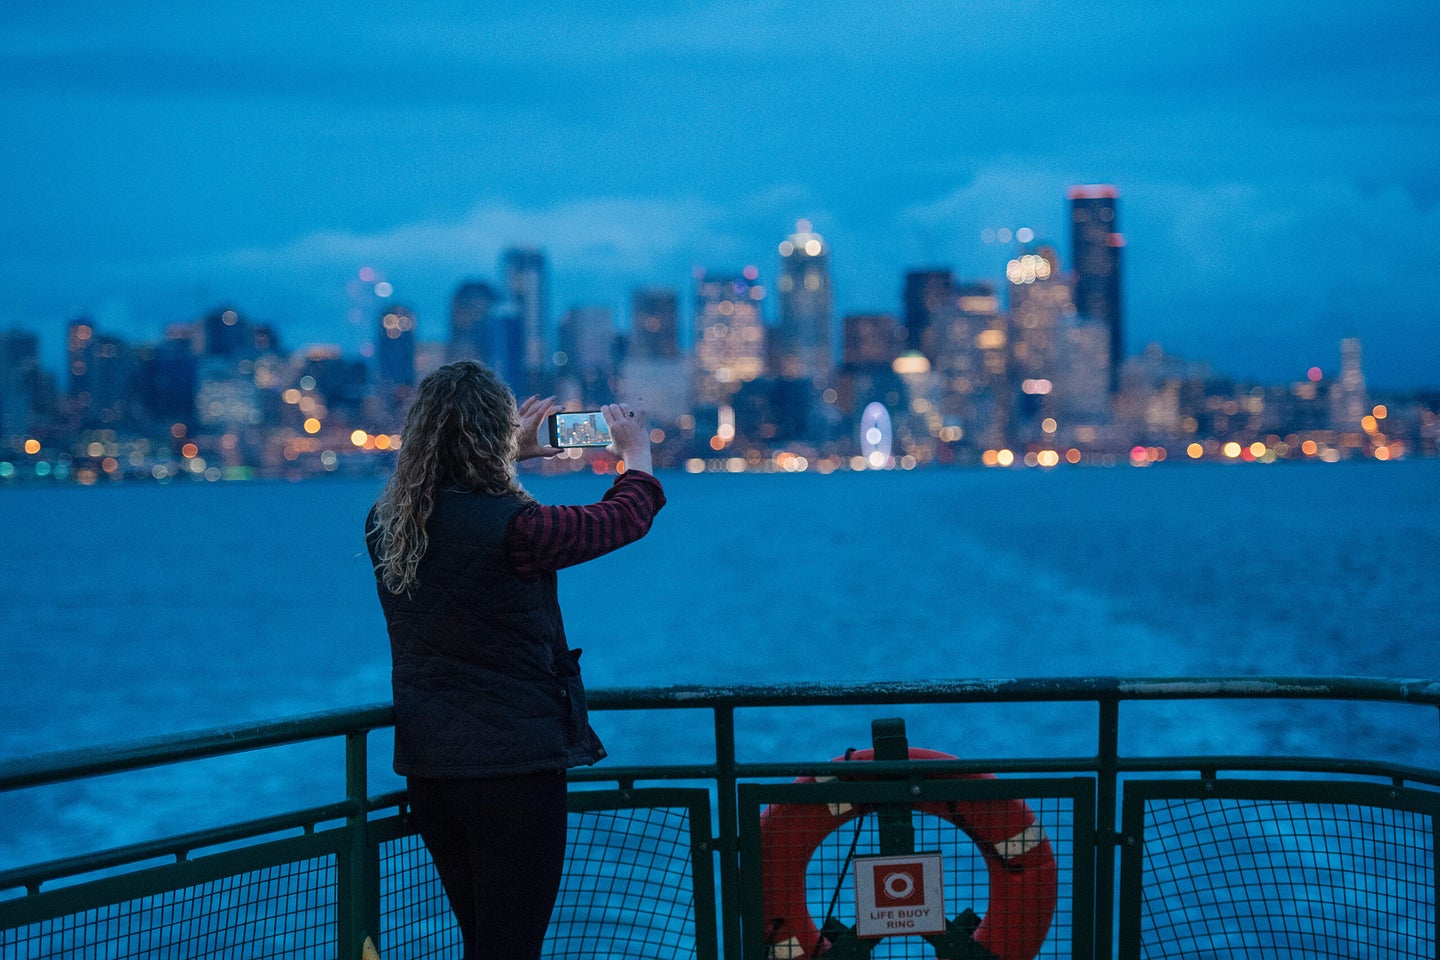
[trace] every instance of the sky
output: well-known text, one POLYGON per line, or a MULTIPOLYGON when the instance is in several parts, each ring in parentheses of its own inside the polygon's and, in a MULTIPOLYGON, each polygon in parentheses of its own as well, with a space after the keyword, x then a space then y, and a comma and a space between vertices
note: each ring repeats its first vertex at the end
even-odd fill
POLYGON ((777 272, 777 244, 805 217, 829 244, 837 312, 898 311, 904 271, 936 265, 1001 286, 1016 245, 984 241, 988 230, 1030 228, 1070 258, 1067 187, 1104 182, 1118 188, 1127 350, 1153 344, 1236 377, 1279 383, 1338 368, 1340 339, 1360 336, 1370 385, 1393 390, 1440 386, 1440 3, 1242 0, 1167 5, 1148 0, 1012 0, 769 2, 382 3, 366 0, 210 4, 9 0, 0 4, 0 291, 0 329, 34 329, 57 363, 68 318, 85 312, 105 331, 144 342, 223 303, 277 328, 286 347, 328 342, 353 352, 373 337, 374 288, 355 281, 367 266, 417 313, 421 338, 444 339, 450 294, 465 279, 496 280, 499 251, 511 245, 542 246, 550 260, 552 308, 609 303, 623 322, 635 286, 673 286, 688 303, 695 270, 777 272))

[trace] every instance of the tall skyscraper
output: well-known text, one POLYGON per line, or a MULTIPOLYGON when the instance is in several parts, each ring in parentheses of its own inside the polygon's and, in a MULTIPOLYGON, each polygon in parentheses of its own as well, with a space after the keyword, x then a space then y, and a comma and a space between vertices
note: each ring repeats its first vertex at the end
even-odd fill
POLYGON ((498 369, 494 346, 492 342, 491 311, 497 300, 496 292, 490 285, 482 281, 474 280, 461 283, 452 294, 450 309, 450 335, 446 356, 450 362, 462 359, 478 359, 498 369))
POLYGON ((415 382, 415 314, 409 308, 397 305, 383 309, 380 316, 375 355, 377 367, 377 377, 380 383, 390 388, 414 386, 415 382))
POLYGON ((501 270, 505 293, 517 314, 523 339, 525 384, 511 383, 518 391, 533 392, 541 390, 546 380, 552 353, 549 325, 548 274, 544 251, 534 248, 508 248, 501 255, 501 270))
POLYGON ((1108 331, 1112 393, 1118 388, 1118 370, 1125 356, 1122 299, 1121 253, 1125 240, 1119 230, 1117 211, 1118 189, 1109 185, 1073 186, 1069 192, 1072 226, 1072 261, 1074 265, 1074 302, 1082 321, 1103 324, 1108 331))
POLYGON ((844 337, 843 365, 848 366, 883 367, 888 369, 905 348, 905 331, 893 314, 851 314, 846 316, 843 323, 844 337))
POLYGON ((780 314, 776 338, 778 371, 782 377, 806 379, 818 384, 827 384, 833 376, 832 338, 833 292, 828 263, 829 248, 807 219, 796 223, 796 231, 779 244, 780 268, 778 280, 780 314))
POLYGON ((954 305, 954 277, 950 269, 932 268, 909 271, 905 274, 903 293, 903 321, 906 329, 909 348, 932 356, 934 349, 930 329, 938 325, 954 305))
POLYGON ((80 318, 69 322, 67 336, 69 372, 68 409, 84 426, 93 427, 118 422, 125 416, 132 392, 137 365, 133 350, 120 338, 98 333, 88 318, 80 318))
POLYGON ((199 365, 191 337, 182 336, 178 330, 158 343, 146 348, 141 354, 137 396, 148 416, 162 422, 185 423, 195 415, 199 365))
POLYGON ((691 387, 693 372, 680 352, 678 334, 678 293, 667 288, 647 288, 634 291, 631 302, 631 329, 629 345, 625 352, 615 398, 643 405, 649 413, 650 420, 665 429, 674 429, 679 419, 689 414, 692 402, 691 387))
POLYGON ((760 311, 765 289, 756 283, 759 271, 748 266, 741 276, 701 277, 697 279, 695 317, 696 330, 694 356, 697 400, 704 406, 717 406, 728 403, 743 385, 764 374, 765 333, 760 311))
POLYGON ((606 305, 577 305, 566 311, 559 323, 554 363, 558 389, 567 398, 574 392, 587 406, 611 401, 612 397, 610 382, 615 372, 617 348, 617 338, 613 308, 606 305))
POLYGON ((667 288, 644 288, 633 291, 631 305, 631 330, 628 356, 632 358, 651 359, 673 358, 679 355, 678 328, 678 296, 675 290, 667 288))
POLYGON ((215 309, 206 314, 200 322, 203 355, 213 357, 225 357, 236 358, 243 354, 254 351, 254 339, 251 326, 234 308, 226 306, 215 309))
POLYGON ((1016 392, 1010 435, 1014 443, 1055 442, 1057 437, 1071 437, 1079 427, 1092 427, 1108 419, 1111 375, 1108 329, 1102 324, 1080 320, 1075 309, 1070 281, 1061 271, 1058 250, 1052 245, 1044 243, 1025 248, 1007 264, 1011 322, 1011 380, 1016 392), (1051 429, 1042 431, 1041 424, 1048 421, 1051 429))
POLYGON ((853 425, 858 423, 863 410, 872 402, 879 402, 893 414, 902 414, 906 392, 905 385, 894 370, 895 361, 906 349, 906 332, 896 316, 889 314, 848 314, 843 319, 844 350, 836 387, 836 409, 839 415, 853 425))
POLYGON ((1361 341, 1357 338, 1346 338, 1341 341, 1341 363, 1339 377, 1330 387, 1330 400, 1332 429, 1344 433, 1355 433, 1361 429, 1361 421, 1369 412, 1368 394, 1363 370, 1361 341))

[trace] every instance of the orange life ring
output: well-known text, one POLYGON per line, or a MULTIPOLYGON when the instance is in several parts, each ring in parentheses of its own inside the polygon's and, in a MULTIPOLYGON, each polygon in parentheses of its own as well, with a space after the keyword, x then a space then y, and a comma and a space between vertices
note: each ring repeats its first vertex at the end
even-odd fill
MULTIPOLYGON (((965 832, 975 842, 986 863, 989 877, 989 907, 972 938, 1000 960, 1032 960, 1046 940, 1057 902, 1057 868, 1053 850, 1032 809, 1021 799, 994 801, 948 801, 915 803, 916 810, 943 818, 965 832)), ((843 804, 772 804, 762 811, 760 822, 763 915, 769 960, 810 960, 828 949, 807 905, 806 869, 817 848, 835 828, 867 812, 855 805, 843 804)), ((909 748, 909 759, 953 760, 958 758, 938 751, 909 748)), ((857 750, 835 760, 873 760, 873 750, 857 750)), ((947 779, 995 779, 992 774, 950 774, 947 779)), ((795 783, 816 783, 814 777, 800 777, 795 783)))

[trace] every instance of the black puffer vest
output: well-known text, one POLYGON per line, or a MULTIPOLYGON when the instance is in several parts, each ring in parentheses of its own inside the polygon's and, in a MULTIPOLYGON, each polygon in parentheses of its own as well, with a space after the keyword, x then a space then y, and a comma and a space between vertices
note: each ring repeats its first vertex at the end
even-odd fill
MULTIPOLYGON (((435 778, 504 776, 592 764, 605 756, 603 747, 589 726, 576 651, 568 650, 553 572, 528 580, 512 573, 503 550, 509 520, 524 504, 517 498, 445 490, 439 494, 427 524, 428 548, 418 567, 418 581, 408 596, 392 594, 376 579, 391 641, 393 694, 396 719, 394 767, 399 775, 435 778)), ((376 559, 374 538, 367 538, 373 563, 376 559)))

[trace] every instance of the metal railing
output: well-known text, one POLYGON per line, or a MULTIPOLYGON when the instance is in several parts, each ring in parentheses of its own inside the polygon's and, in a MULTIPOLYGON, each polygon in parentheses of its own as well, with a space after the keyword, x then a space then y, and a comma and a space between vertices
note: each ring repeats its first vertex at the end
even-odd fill
MULTIPOLYGON (((695 762, 614 764, 572 771, 570 852, 547 952, 554 956, 765 958, 896 956, 980 957, 1435 956, 1436 854, 1440 807, 1440 682, 1350 678, 1256 677, 1124 680, 1112 678, 600 689, 589 696, 595 712, 682 711, 708 725, 708 751, 695 762), (877 742, 876 760, 839 765, 820 754, 741 761, 736 717, 827 716, 857 707, 876 717, 978 704, 1077 705, 1088 714, 1090 752, 921 761, 877 742), (1203 700, 1242 712, 1256 701, 1351 702, 1403 710, 1392 731, 1423 761, 1400 764, 1361 757, 1121 754, 1121 709, 1165 702, 1190 710, 1203 700), (856 883, 858 864, 918 851, 939 856, 945 884, 943 932, 878 938, 861 931, 872 893, 856 883), (988 823, 1003 814, 1025 817, 1013 838, 988 823), (777 825, 782 819, 810 834, 797 848, 777 825), (1043 844, 1045 864, 1034 874, 1023 860, 1043 844), (790 900, 776 890, 782 879, 800 891, 790 900)), ((0 799, 57 784, 314 741, 343 742, 344 794, 305 809, 260 811, 254 819, 0 871, 0 960, 83 957, 359 957, 368 937, 386 958, 460 955, 434 871, 408 821, 403 792, 371 793, 370 737, 394 723, 390 707, 379 705, 0 762, 0 799)))

